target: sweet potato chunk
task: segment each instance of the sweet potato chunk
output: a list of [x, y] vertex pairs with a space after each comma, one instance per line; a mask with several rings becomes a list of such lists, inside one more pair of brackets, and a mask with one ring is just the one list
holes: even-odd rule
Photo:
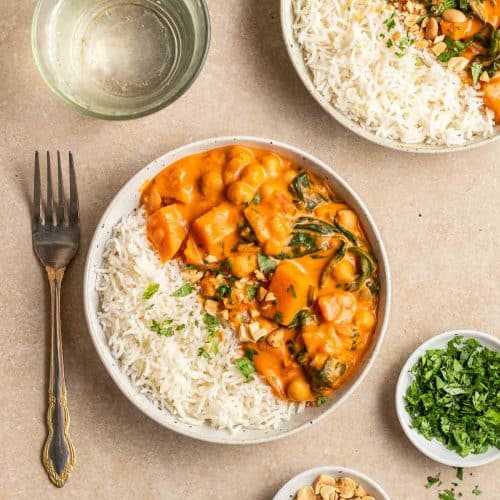
[[224, 239], [237, 231], [237, 225], [239, 212], [236, 206], [226, 202], [222, 202], [195, 220], [192, 226], [192, 230], [197, 240], [209, 254], [218, 254], [216, 246], [222, 243]]
[[196, 266], [203, 266], [204, 262], [203, 258], [204, 256], [202, 251], [195, 241], [193, 237], [190, 235], [186, 241], [186, 246], [184, 250], [184, 255], [187, 263]]
[[268, 289], [276, 298], [276, 302], [270, 307], [264, 310], [263, 313], [266, 317], [273, 318], [278, 314], [282, 324], [287, 325], [291, 322], [299, 311], [307, 307], [307, 298], [310, 285], [312, 285], [312, 280], [302, 265], [294, 261], [285, 261], [279, 264], [274, 274]]
[[484, 97], [483, 97], [485, 105], [493, 111], [495, 115], [495, 120], [498, 125], [500, 122], [500, 77], [492, 79], [490, 82], [483, 84]]
[[164, 262], [174, 257], [180, 248], [188, 233], [187, 222], [183, 216], [178, 204], [172, 204], [161, 208], [148, 217], [147, 222], [147, 234], [149, 239], [160, 255], [160, 259]]
[[241, 278], [249, 276], [258, 267], [257, 262], [257, 252], [240, 252], [230, 256], [228, 259], [230, 263], [231, 267], [231, 271], [236, 277]]

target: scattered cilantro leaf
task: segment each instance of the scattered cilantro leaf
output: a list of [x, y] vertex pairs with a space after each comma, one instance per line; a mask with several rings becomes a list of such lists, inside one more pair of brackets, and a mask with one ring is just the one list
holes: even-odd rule
[[443, 483], [440, 481], [440, 477], [439, 474], [436, 476], [428, 476], [427, 479], [427, 483], [425, 486], [426, 488], [430, 488], [435, 485], [439, 486]]
[[473, 81], [474, 86], [478, 83], [480, 75], [481, 75], [482, 71], [482, 65], [480, 62], [476, 61], [471, 64], [470, 69]]
[[267, 274], [274, 272], [277, 266], [277, 262], [272, 258], [260, 253], [259, 253], [257, 257], [258, 261], [258, 265], [261, 272], [266, 275]]
[[316, 401], [316, 405], [319, 406], [323, 405], [326, 401], [327, 398], [324, 396], [319, 396]]
[[169, 337], [174, 335], [174, 331], [172, 326], [170, 326], [173, 321], [171, 320], [165, 320], [161, 323], [155, 320], [152, 320], [152, 323], [150, 327], [151, 330], [161, 336], [164, 336]]
[[472, 493], [476, 496], [478, 496], [482, 494], [482, 492], [479, 488], [477, 484], [472, 491]]
[[453, 490], [447, 489], [440, 492], [439, 493], [439, 499], [442, 500], [456, 500], [455, 494], [454, 494]]
[[245, 352], [245, 356], [234, 360], [234, 363], [237, 368], [244, 377], [247, 383], [255, 379], [253, 375], [255, 371], [255, 367], [252, 361], [253, 356], [257, 352], [251, 349], [247, 349]]
[[255, 297], [258, 289], [260, 285], [258, 284], [251, 284], [253, 285], [249, 285], [246, 289], [247, 297], [251, 300], [253, 300]]
[[200, 347], [198, 350], [198, 355], [199, 357], [203, 357], [207, 359], [211, 359], [211, 355], [203, 348]]
[[463, 469], [462, 467], [458, 467], [457, 469], [456, 467], [456, 475], [457, 479], [461, 480], [462, 482], [463, 478]]
[[195, 288], [193, 284], [189, 283], [185, 283], [178, 289], [174, 292], [172, 294], [173, 297], [178, 297], [176, 298], [184, 297], [189, 295], [193, 292]]
[[153, 297], [158, 291], [160, 287], [160, 283], [152, 283], [148, 285], [144, 291], [143, 296], [144, 299], [149, 299]]
[[395, 17], [396, 19], [396, 14], [394, 11], [383, 23], [388, 31], [390, 31], [395, 28], [396, 24]]

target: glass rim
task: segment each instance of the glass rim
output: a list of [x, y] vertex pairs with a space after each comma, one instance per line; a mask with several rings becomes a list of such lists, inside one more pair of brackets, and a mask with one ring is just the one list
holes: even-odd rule
[[49, 79], [41, 60], [36, 39], [38, 28], [38, 21], [42, 5], [47, 0], [38, 0], [36, 4], [31, 25], [31, 45], [36, 67], [45, 83], [50, 90], [67, 105], [75, 109], [85, 115], [109, 121], [121, 121], [134, 119], [148, 116], [165, 108], [181, 97], [192, 85], [199, 75], [206, 61], [210, 45], [211, 35], [211, 24], [209, 11], [206, 0], [199, 0], [204, 24], [206, 27], [204, 39], [202, 41], [202, 51], [201, 56], [195, 66], [194, 70], [187, 81], [171, 96], [167, 99], [150, 108], [136, 112], [129, 113], [121, 115], [112, 115], [91, 110], [82, 106], [70, 98], [55, 85]]

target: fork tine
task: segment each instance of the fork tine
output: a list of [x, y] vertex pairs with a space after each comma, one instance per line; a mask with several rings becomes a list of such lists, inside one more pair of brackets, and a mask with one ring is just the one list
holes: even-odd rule
[[34, 182], [33, 205], [33, 221], [35, 225], [41, 224], [41, 184], [40, 175], [39, 154], [37, 150], [35, 153], [35, 161]]
[[70, 178], [69, 180], [70, 188], [69, 211], [69, 222], [74, 223], [78, 222], [79, 218], [79, 208], [77, 188], [76, 177], [74, 165], [73, 156], [71, 152], [69, 152], [69, 174]]
[[60, 225], [64, 224], [65, 220], [65, 207], [64, 188], [61, 161], [60, 153], [61, 152], [57, 151], [57, 159], [58, 181], [58, 191], [57, 214], [57, 221]]
[[52, 179], [50, 158], [50, 154], [47, 150], [47, 189], [46, 212], [46, 216], [45, 221], [47, 225], [54, 225], [54, 205], [53, 192]]

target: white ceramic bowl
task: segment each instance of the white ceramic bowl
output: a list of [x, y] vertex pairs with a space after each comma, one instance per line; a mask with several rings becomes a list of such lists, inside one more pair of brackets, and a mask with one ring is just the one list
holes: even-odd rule
[[[232, 444], [247, 444], [269, 441], [286, 436], [306, 428], [333, 412], [355, 390], [370, 368], [381, 346], [388, 322], [390, 303], [390, 277], [387, 257], [381, 238], [373, 220], [364, 204], [348, 184], [326, 165], [305, 152], [291, 146], [270, 140], [251, 137], [221, 137], [201, 141], [181, 147], [158, 158], [141, 170], [122, 188], [109, 205], [98, 225], [88, 252], [84, 276], [84, 304], [86, 318], [90, 334], [101, 359], [114, 381], [131, 402], [151, 418], [166, 427], [182, 434], [205, 441]], [[373, 342], [368, 350], [358, 371], [319, 408], [308, 408], [279, 429], [273, 430], [249, 430], [234, 434], [213, 428], [207, 425], [193, 426], [181, 422], [172, 414], [160, 410], [148, 399], [137, 391], [111, 354], [97, 316], [98, 308], [98, 295], [96, 291], [96, 272], [101, 266], [103, 249], [111, 234], [113, 226], [123, 217], [139, 206], [140, 189], [144, 182], [152, 177], [168, 165], [183, 157], [215, 148], [239, 143], [274, 151], [296, 161], [313, 172], [328, 180], [338, 194], [356, 211], [360, 218], [378, 261], [381, 287], [380, 294], [379, 319]]]
[[500, 351], [500, 340], [490, 335], [472, 330], [460, 329], [443, 333], [433, 337], [418, 347], [410, 356], [402, 368], [396, 388], [395, 401], [398, 418], [405, 434], [417, 449], [430, 458], [438, 462], [449, 466], [466, 468], [484, 465], [500, 458], [500, 450], [491, 446], [485, 453], [462, 457], [457, 453], [449, 449], [435, 439], [430, 441], [411, 427], [411, 419], [406, 410], [404, 397], [413, 380], [411, 369], [426, 350], [445, 348], [448, 342], [456, 335], [462, 335], [465, 339], [474, 338], [487, 347], [493, 350]]
[[338, 478], [345, 476], [351, 477], [358, 484], [364, 487], [368, 494], [374, 497], [378, 500], [390, 500], [389, 496], [382, 488], [379, 484], [362, 473], [351, 469], [337, 466], [324, 466], [310, 469], [299, 474], [288, 481], [278, 492], [272, 500], [290, 500], [294, 499], [298, 489], [308, 485], [311, 485], [320, 474], [326, 474]]
[[489, 138], [470, 141], [463, 145], [456, 146], [436, 145], [423, 144], [423, 143], [412, 144], [381, 137], [363, 127], [357, 122], [349, 118], [328, 101], [321, 94], [314, 86], [310, 72], [305, 63], [301, 49], [294, 36], [292, 27], [294, 18], [291, 0], [280, 0], [280, 10], [282, 34], [289, 56], [298, 75], [309, 92], [328, 114], [329, 114], [345, 127], [360, 136], [379, 145], [400, 151], [416, 153], [447, 153], [456, 152], [481, 146], [492, 143], [500, 138], [500, 127], [496, 127], [496, 131], [495, 135]]

